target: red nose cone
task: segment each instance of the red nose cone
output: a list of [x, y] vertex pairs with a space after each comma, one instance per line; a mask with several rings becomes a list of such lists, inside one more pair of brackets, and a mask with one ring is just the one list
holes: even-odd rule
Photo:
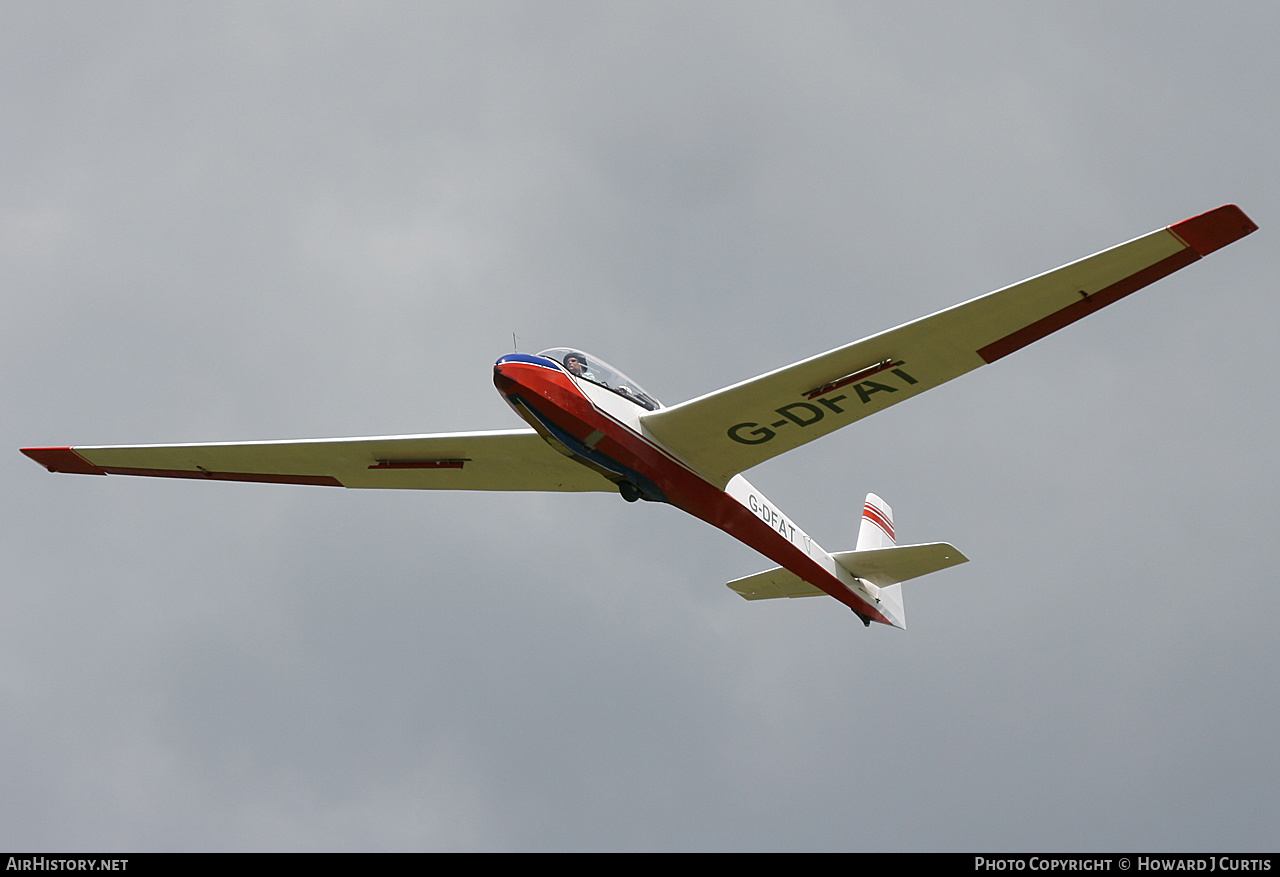
[[505, 393], [516, 386], [516, 382], [504, 373], [504, 364], [497, 364], [494, 368], [494, 375], [493, 379], [495, 387], [501, 392]]

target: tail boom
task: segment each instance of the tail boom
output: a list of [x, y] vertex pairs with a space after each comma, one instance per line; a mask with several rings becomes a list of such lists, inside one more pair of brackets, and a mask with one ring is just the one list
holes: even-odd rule
[[[870, 581], [858, 577], [783, 514], [744, 478], [739, 474], [731, 479], [723, 495], [741, 510], [746, 510], [750, 516], [729, 526], [719, 522], [713, 523], [779, 564], [778, 568], [730, 582], [729, 587], [747, 599], [828, 595], [845, 604], [868, 624], [873, 621], [905, 629], [905, 619], [901, 612], [881, 598], [880, 588]], [[885, 523], [892, 530], [891, 515]]]

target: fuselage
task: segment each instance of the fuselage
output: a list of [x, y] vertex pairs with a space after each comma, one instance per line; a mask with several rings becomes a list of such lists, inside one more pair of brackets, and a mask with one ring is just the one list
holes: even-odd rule
[[[553, 447], [619, 485], [619, 492], [629, 501], [640, 499], [668, 503], [721, 529], [854, 610], [864, 618], [896, 626], [904, 626], [878, 598], [875, 586], [852, 575], [739, 474], [720, 489], [645, 430], [642, 416], [659, 405], [630, 380], [609, 366], [563, 347], [536, 355], [515, 353], [504, 356], [495, 363], [494, 384], [510, 406]], [[575, 376], [566, 367], [566, 358], [578, 358], [587, 365]]]

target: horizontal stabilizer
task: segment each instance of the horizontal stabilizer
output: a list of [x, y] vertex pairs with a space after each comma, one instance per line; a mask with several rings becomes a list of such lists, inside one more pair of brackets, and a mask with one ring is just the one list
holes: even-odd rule
[[[869, 550], [832, 553], [832, 557], [851, 573], [860, 578], [882, 588], [967, 562], [968, 558], [949, 543], [928, 543]], [[748, 600], [821, 596], [825, 593], [784, 568], [775, 568], [728, 582], [727, 586]]]
[[825, 592], [801, 579], [798, 575], [780, 567], [772, 569], [729, 582], [727, 586], [748, 600], [818, 596], [824, 596]]
[[868, 550], [840, 552], [831, 554], [839, 564], [856, 576], [882, 588], [966, 562], [968, 558], [953, 546], [947, 543], [927, 543]]

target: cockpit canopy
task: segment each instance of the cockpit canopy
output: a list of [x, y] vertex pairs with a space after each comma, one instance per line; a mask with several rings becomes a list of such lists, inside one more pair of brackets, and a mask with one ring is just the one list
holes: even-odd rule
[[658, 401], [643, 390], [639, 385], [624, 374], [601, 360], [580, 350], [569, 348], [552, 348], [541, 352], [537, 355], [553, 360], [563, 366], [574, 377], [603, 387], [649, 410], [655, 410], [662, 406]]

